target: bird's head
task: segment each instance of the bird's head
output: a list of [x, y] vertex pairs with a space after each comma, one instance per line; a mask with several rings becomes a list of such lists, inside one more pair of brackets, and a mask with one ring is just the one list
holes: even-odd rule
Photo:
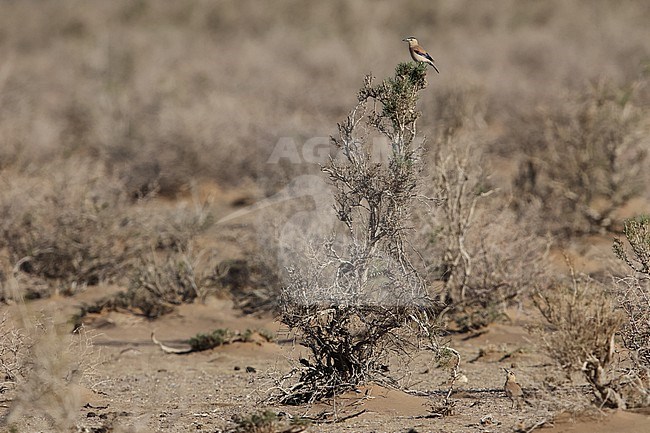
[[410, 43], [409, 44], [409, 46], [419, 45], [418, 44], [418, 42], [416, 38], [414, 37], [406, 37], [408, 38], [404, 38], [402, 41]]
[[503, 368], [508, 378], [515, 380], [515, 374], [510, 370], [506, 368]]

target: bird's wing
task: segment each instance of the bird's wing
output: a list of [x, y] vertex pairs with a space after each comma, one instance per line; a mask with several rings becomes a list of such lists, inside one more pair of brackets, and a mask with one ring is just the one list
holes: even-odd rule
[[432, 62], [434, 62], [434, 60], [423, 48], [419, 47], [414, 47], [413, 50], [416, 54], [420, 55], [426, 58]]

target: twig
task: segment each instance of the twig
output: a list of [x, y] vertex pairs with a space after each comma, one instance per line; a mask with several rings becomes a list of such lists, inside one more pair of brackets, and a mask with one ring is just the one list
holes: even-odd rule
[[544, 418], [533, 425], [523, 432], [526, 433], [530, 433], [536, 429], [545, 425], [549, 420], [546, 418]]
[[364, 413], [367, 412], [367, 409], [364, 409], [360, 411], [340, 418], [338, 418], [331, 420], [323, 420], [321, 421], [313, 419], [312, 421], [313, 421], [318, 424], [327, 424], [340, 423], [355, 417], [359, 416]]
[[180, 354], [184, 354], [192, 352], [194, 350], [191, 346], [186, 348], [176, 348], [168, 346], [163, 343], [162, 343], [156, 339], [155, 334], [152, 330], [151, 337], [151, 339], [153, 343], [157, 345], [166, 353]]

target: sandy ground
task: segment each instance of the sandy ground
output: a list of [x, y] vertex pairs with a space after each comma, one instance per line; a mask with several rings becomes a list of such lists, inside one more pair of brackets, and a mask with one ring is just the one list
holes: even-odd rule
[[[100, 349], [103, 362], [96, 370], [100, 373], [79, 390], [83, 401], [75, 420], [80, 431], [105, 431], [218, 432], [233, 428], [232, 415], [250, 414], [266, 408], [295, 416], [326, 416], [330, 420], [362, 413], [344, 421], [310, 426], [307, 431], [394, 432], [476, 432], [525, 431], [544, 418], [542, 407], [535, 401], [520, 411], [514, 410], [501, 389], [503, 382], [502, 366], [516, 370], [524, 388], [532, 392], [548, 371], [548, 363], [533, 351], [534, 345], [524, 327], [528, 316], [526, 311], [511, 311], [512, 322], [492, 325], [479, 335], [455, 335], [452, 341], [463, 357], [463, 372], [468, 379], [453, 396], [453, 413], [444, 417], [434, 416], [434, 410], [441, 402], [448, 370], [435, 365], [430, 357], [423, 355], [411, 360], [408, 366], [410, 374], [400, 381], [410, 393], [374, 384], [344, 395], [335, 401], [308, 407], [290, 407], [270, 406], [263, 402], [275, 380], [293, 367], [301, 349], [288, 338], [285, 330], [270, 318], [244, 316], [237, 312], [230, 301], [212, 298], [204, 304], [185, 305], [162, 319], [150, 321], [125, 313], [115, 312], [89, 318], [88, 325], [95, 335], [95, 346]], [[207, 351], [182, 355], [166, 354], [149, 339], [154, 329], [159, 339], [168, 343], [181, 342], [196, 333], [223, 327], [234, 329], [265, 329], [276, 333], [276, 342], [236, 343]], [[621, 411], [597, 420], [564, 418], [547, 432], [615, 432], [646, 433], [650, 424], [650, 415]], [[70, 298], [39, 301], [34, 307], [71, 309]], [[31, 424], [26, 421], [18, 431], [31, 431]]]

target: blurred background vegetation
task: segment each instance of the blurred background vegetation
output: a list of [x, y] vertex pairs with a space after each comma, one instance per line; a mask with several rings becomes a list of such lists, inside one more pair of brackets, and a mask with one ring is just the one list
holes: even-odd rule
[[[189, 0], [181, 2], [144, 0], [85, 1], [79, 0], [43, 1], [3, 1], [0, 6], [0, 258], [5, 276], [15, 270], [65, 285], [64, 292], [75, 292], [69, 286], [123, 278], [151, 248], [182, 253], [184, 258], [192, 256], [188, 241], [213, 221], [204, 208], [170, 212], [141, 207], [149, 198], [175, 199], [193, 197], [203, 184], [219, 192], [244, 188], [252, 200], [273, 194], [298, 174], [319, 171], [314, 163], [267, 162], [280, 138], [291, 137], [299, 146], [312, 137], [329, 137], [354, 103], [364, 75], [389, 76], [398, 63], [411, 60], [402, 38], [415, 35], [434, 57], [442, 73], [429, 76], [429, 86], [421, 96], [419, 130], [427, 136], [431, 155], [440, 155], [443, 144], [471, 149], [473, 191], [498, 191], [478, 213], [483, 224], [505, 208], [512, 209], [502, 224], [505, 230], [522, 221], [536, 224], [524, 232], [554, 233], [561, 240], [574, 234], [621, 228], [611, 221], [633, 199], [648, 197], [648, 170], [642, 166], [647, 151], [650, 59], [650, 8], [646, 1], [415, 1], [315, 1]], [[594, 156], [582, 137], [605, 136], [603, 143], [618, 143], [612, 151]], [[426, 222], [424, 243], [447, 222]], [[600, 161], [585, 186], [581, 184], [585, 165]], [[563, 159], [563, 147], [572, 149]], [[590, 178], [599, 186], [589, 188]]]
[[[191, 0], [180, 2], [143, 0], [89, 1], [2, 1], [0, 19], [0, 161], [1, 176], [36, 176], [54, 171], [63, 161], [74, 159], [79, 169], [97, 160], [121, 180], [132, 196], [146, 194], [154, 186], [161, 195], [173, 196], [187, 189], [194, 178], [209, 178], [229, 187], [251, 179], [271, 189], [289, 175], [315, 167], [265, 164], [279, 137], [294, 137], [299, 143], [314, 136], [329, 136], [354, 101], [355, 92], [367, 72], [379, 77], [390, 75], [398, 62], [410, 60], [402, 38], [414, 34], [433, 55], [443, 73], [431, 78], [431, 85], [421, 102], [424, 115], [420, 127], [430, 136], [446, 129], [465, 127], [470, 120], [490, 136], [485, 144], [494, 155], [512, 162], [529, 147], [522, 119], [582, 91], [591, 84], [602, 80], [624, 90], [648, 74], [650, 66], [650, 8], [645, 1], [414, 1], [306, 1], [280, 0], [272, 2]], [[648, 87], [634, 94], [638, 103], [648, 106]]]

